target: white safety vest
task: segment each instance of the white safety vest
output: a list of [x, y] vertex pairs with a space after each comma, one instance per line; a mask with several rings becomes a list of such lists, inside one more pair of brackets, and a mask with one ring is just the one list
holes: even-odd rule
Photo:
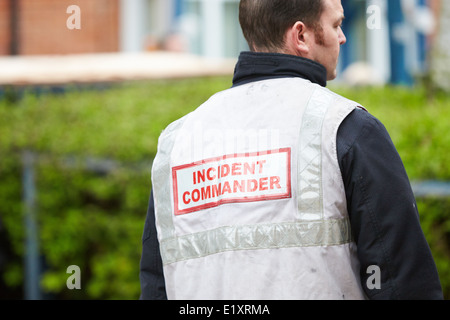
[[158, 152], [153, 164], [152, 175], [157, 229], [163, 264], [168, 299], [217, 300], [347, 299], [365, 299], [360, 282], [356, 245], [352, 241], [343, 181], [337, 158], [336, 139], [340, 123], [359, 105], [300, 77], [260, 81], [229, 89], [215, 95], [195, 111], [173, 123], [162, 133], [158, 145]]

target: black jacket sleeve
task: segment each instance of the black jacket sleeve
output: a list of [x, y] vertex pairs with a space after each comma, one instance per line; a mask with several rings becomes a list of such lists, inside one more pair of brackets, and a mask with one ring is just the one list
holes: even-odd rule
[[[419, 216], [415, 198], [408, 177], [401, 159], [385, 127], [375, 118], [365, 111], [357, 109], [342, 123], [339, 130], [337, 142], [338, 156], [344, 181], [353, 237], [357, 245], [357, 251], [361, 266], [360, 271], [362, 286], [369, 299], [443, 299], [442, 290], [437, 271], [431, 252], [420, 225]], [[366, 284], [373, 273], [368, 266], [379, 266], [381, 281], [379, 290]]]
[[142, 254], [140, 264], [140, 275], [141, 293], [140, 300], [167, 300], [165, 288], [165, 284], [162, 261], [160, 253], [159, 243], [157, 237], [154, 208], [153, 191], [150, 196], [150, 197], [142, 240]]

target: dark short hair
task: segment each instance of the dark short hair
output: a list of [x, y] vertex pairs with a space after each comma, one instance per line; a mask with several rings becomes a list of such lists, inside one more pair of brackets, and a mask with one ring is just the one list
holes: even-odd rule
[[259, 49], [263, 49], [271, 51], [281, 49], [284, 44], [286, 31], [298, 21], [302, 21], [306, 26], [311, 28], [315, 31], [321, 30], [320, 20], [323, 10], [323, 0], [241, 0], [239, 10], [239, 19], [243, 33], [252, 51]]

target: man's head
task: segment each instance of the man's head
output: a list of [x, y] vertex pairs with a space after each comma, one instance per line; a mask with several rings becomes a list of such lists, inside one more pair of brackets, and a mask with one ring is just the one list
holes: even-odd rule
[[347, 41], [342, 31], [341, 26], [344, 16], [341, 0], [241, 0], [239, 18], [244, 35], [252, 51], [261, 52], [274, 52], [290, 54], [308, 58], [322, 64], [327, 70], [327, 80], [333, 80], [336, 76], [336, 69], [341, 45]]

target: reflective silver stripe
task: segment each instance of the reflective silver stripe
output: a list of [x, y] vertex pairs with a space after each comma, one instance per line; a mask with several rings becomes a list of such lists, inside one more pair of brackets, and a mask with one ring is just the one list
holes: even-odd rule
[[160, 139], [161, 143], [158, 144], [158, 151], [153, 163], [152, 172], [152, 181], [155, 204], [157, 222], [160, 227], [159, 231], [161, 239], [171, 238], [175, 237], [175, 229], [173, 223], [173, 212], [170, 195], [171, 195], [171, 175], [170, 158], [176, 138], [177, 129], [183, 124], [182, 119], [174, 123], [163, 132]]
[[340, 219], [338, 220], [324, 220], [316, 221], [269, 224], [234, 226], [229, 226], [203, 232], [167, 239], [161, 242], [162, 261], [165, 265], [186, 260], [199, 258], [218, 253], [230, 251], [267, 249], [301, 247], [320, 246], [334, 246], [351, 242], [350, 224], [348, 219]]
[[298, 220], [319, 220], [323, 219], [322, 171], [322, 128], [325, 116], [331, 104], [333, 97], [327, 91], [316, 89], [312, 95], [304, 113], [299, 137], [298, 164], [298, 188], [297, 192], [298, 202]]

